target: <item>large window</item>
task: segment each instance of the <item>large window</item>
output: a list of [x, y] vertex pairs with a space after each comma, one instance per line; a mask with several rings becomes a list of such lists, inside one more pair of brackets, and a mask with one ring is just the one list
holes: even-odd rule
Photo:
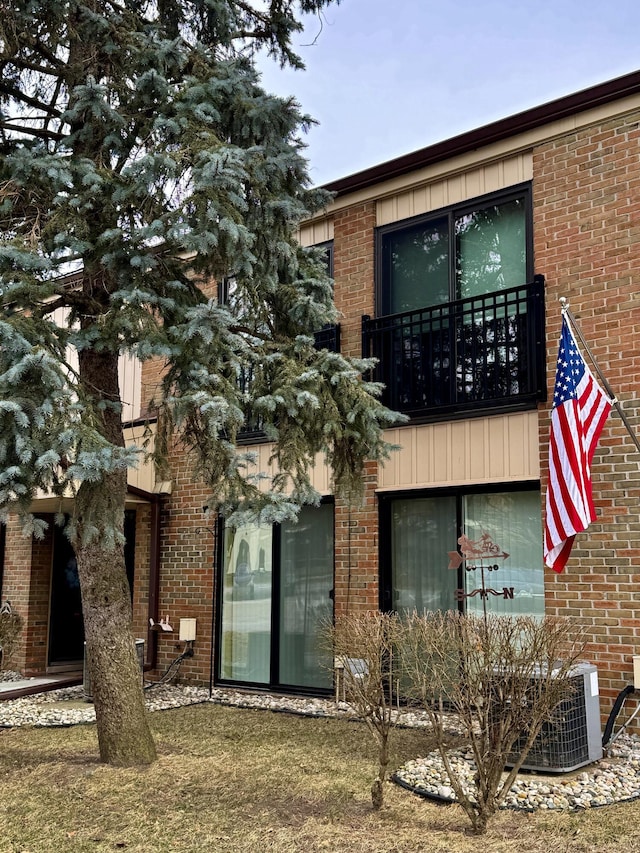
[[320, 508], [303, 508], [297, 522], [272, 526], [249, 526], [236, 529], [228, 527], [224, 530], [220, 584], [217, 676], [221, 681], [322, 690], [331, 688], [331, 661], [320, 636], [333, 614], [332, 596], [334, 565], [333, 505], [324, 503]]
[[[540, 493], [538, 489], [523, 488], [515, 491], [453, 491], [416, 497], [408, 496], [386, 498], [381, 502], [382, 540], [381, 566], [387, 567], [381, 579], [382, 607], [400, 612], [446, 610], [462, 606], [469, 612], [482, 613], [484, 604], [490, 613], [543, 616], [544, 612], [544, 585]], [[488, 536], [496, 547], [496, 557], [484, 561], [484, 590], [492, 589], [499, 594], [475, 592], [483, 589], [480, 562], [469, 561], [450, 569], [451, 553], [458, 549], [458, 539], [462, 534], [475, 543]]]
[[377, 317], [362, 317], [363, 356], [378, 359], [371, 377], [384, 386], [382, 399], [387, 406], [416, 418], [438, 420], [470, 411], [533, 408], [545, 393], [544, 356], [544, 277], [533, 275], [530, 189], [526, 185], [507, 192], [433, 214], [380, 228], [377, 235]]
[[406, 222], [384, 227], [379, 232], [379, 314], [388, 315], [429, 307], [523, 285], [532, 278], [530, 193], [527, 186], [515, 191]]

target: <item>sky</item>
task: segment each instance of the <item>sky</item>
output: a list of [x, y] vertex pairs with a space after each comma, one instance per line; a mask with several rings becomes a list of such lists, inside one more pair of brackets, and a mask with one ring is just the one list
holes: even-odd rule
[[640, 69], [640, 2], [636, 0], [536, 0], [459, 0], [455, 3], [444, 0], [345, 0], [324, 10], [322, 20], [307, 17], [305, 31], [294, 43], [306, 66], [306, 71], [281, 70], [275, 62], [260, 59], [264, 88], [279, 95], [294, 95], [304, 111], [318, 121], [306, 137], [311, 183], [320, 185], [554, 99]]

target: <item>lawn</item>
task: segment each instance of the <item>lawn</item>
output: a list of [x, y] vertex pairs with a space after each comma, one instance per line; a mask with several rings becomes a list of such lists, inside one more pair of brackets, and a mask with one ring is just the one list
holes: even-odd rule
[[[95, 851], [208, 851], [236, 853], [347, 851], [355, 853], [478, 853], [524, 850], [528, 853], [606, 853], [614, 849], [640, 853], [640, 804], [635, 802], [579, 813], [535, 813], [500, 812], [482, 840], [467, 834], [467, 820], [458, 805], [441, 805], [421, 799], [389, 782], [381, 812], [371, 811], [369, 789], [374, 771], [374, 749], [364, 725], [339, 719], [313, 719], [284, 714], [204, 704], [151, 715], [161, 757], [150, 769], [115, 769], [98, 763], [95, 726], [84, 725], [63, 729], [17, 729], [0, 731], [0, 851], [15, 853]], [[392, 767], [429, 750], [428, 735], [415, 730], [401, 730], [395, 734]]]

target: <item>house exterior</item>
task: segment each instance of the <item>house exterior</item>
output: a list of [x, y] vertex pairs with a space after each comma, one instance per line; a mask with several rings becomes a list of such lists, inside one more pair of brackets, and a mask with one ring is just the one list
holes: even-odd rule
[[[483, 580], [498, 592], [485, 602], [491, 612], [577, 617], [588, 635], [588, 657], [598, 668], [603, 714], [632, 675], [640, 630], [640, 457], [617, 414], [610, 415], [592, 465], [597, 521], [578, 537], [563, 575], [543, 569], [542, 538], [551, 398], [561, 320], [559, 299], [564, 296], [633, 426], [639, 423], [640, 339], [640, 72], [635, 72], [330, 183], [335, 200], [299, 231], [303, 245], [324, 245], [333, 274], [341, 328], [326, 331], [323, 345], [378, 359], [373, 376], [384, 385], [383, 400], [410, 418], [387, 435], [398, 448], [384, 465], [368, 464], [363, 504], [353, 507], [330, 493], [330, 474], [319, 459], [312, 473], [323, 504], [303, 510], [296, 525], [231, 530], [205, 513], [207, 490], [193, 480], [176, 436], [172, 479], [160, 483], [150, 468], [132, 473], [127, 520], [128, 557], [136, 634], [143, 639], [150, 677], [159, 677], [185, 646], [179, 636], [180, 619], [196, 618], [195, 655], [182, 663], [181, 676], [192, 681], [296, 692], [320, 692], [332, 689], [330, 658], [318, 642], [319, 624], [334, 613], [371, 610], [482, 608], [480, 572], [448, 567], [459, 536], [490, 536], [501, 554]], [[76, 666], [81, 658], [82, 631], [72, 553], [52, 524], [44, 541], [26, 540], [12, 521], [5, 531], [0, 595], [25, 617], [24, 642], [14, 665], [29, 674]], [[132, 438], [151, 428], [144, 409], [158, 380], [159, 366], [148, 362], [126, 388], [134, 403], [127, 429]], [[269, 471], [269, 446], [258, 433], [246, 433], [260, 469]], [[32, 508], [50, 518], [65, 507], [42, 496]], [[166, 619], [174, 631], [149, 630], [149, 619]]]

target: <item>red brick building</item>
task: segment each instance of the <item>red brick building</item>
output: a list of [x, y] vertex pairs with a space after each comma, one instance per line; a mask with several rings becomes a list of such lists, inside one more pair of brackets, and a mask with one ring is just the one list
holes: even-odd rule
[[[330, 495], [328, 474], [320, 459], [312, 475], [325, 500], [319, 509], [304, 509], [298, 524], [230, 532], [214, 526], [204, 512], [207, 492], [193, 480], [177, 445], [171, 480], [158, 482], [150, 470], [139, 471], [131, 485], [127, 548], [137, 634], [145, 639], [150, 674], [158, 676], [183, 648], [177, 632], [181, 618], [196, 618], [195, 653], [181, 671], [192, 680], [297, 691], [331, 689], [331, 675], [316, 640], [318, 621], [335, 610], [457, 607], [456, 589], [470, 590], [479, 582], [474, 573], [448, 570], [448, 555], [463, 531], [473, 539], [485, 532], [509, 555], [491, 583], [514, 590], [514, 598], [493, 597], [488, 606], [497, 612], [571, 615], [588, 630], [588, 657], [597, 665], [605, 714], [613, 697], [631, 678], [640, 629], [640, 456], [616, 413], [610, 415], [592, 465], [598, 521], [577, 538], [566, 570], [561, 576], [542, 568], [543, 495], [546, 487], [550, 400], [560, 326], [560, 297], [566, 297], [593, 352], [633, 425], [638, 423], [637, 391], [640, 375], [640, 71], [480, 128], [332, 183], [334, 203], [300, 230], [304, 245], [325, 245], [335, 280], [335, 301], [341, 314], [339, 344], [343, 353], [378, 357], [377, 373], [388, 405], [410, 417], [388, 436], [400, 448], [384, 466], [369, 464], [364, 505], [351, 508]], [[82, 637], [69, 548], [52, 526], [44, 542], [25, 540], [13, 523], [5, 531], [2, 594], [26, 618], [24, 644], [14, 665], [30, 673], [78, 665]], [[137, 374], [130, 365], [122, 380], [135, 405], [129, 430], [141, 433], [145, 404], [157, 379], [157, 366], [145, 364]], [[167, 617], [175, 632], [147, 632], [149, 618]], [[66, 508], [43, 496], [33, 509], [47, 515]], [[267, 470], [268, 446], [253, 436], [259, 466]], [[466, 607], [478, 607], [478, 598], [468, 598]]]

